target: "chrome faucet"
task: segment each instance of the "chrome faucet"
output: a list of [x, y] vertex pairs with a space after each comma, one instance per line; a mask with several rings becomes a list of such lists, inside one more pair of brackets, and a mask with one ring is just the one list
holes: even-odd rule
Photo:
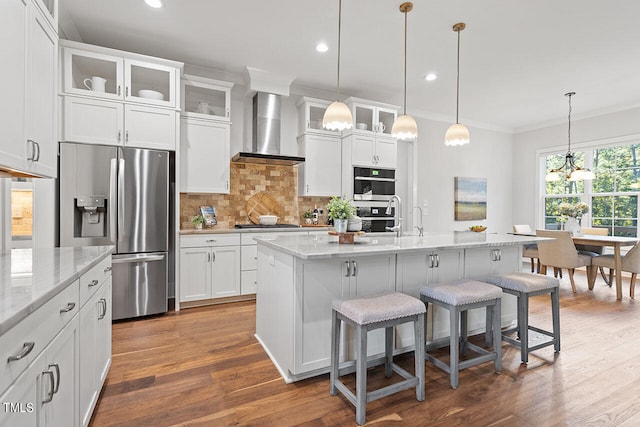
[[392, 204], [395, 199], [396, 203], [396, 208], [394, 218], [394, 227], [384, 227], [389, 231], [395, 231], [398, 238], [402, 235], [402, 203], [400, 197], [396, 195], [392, 195], [389, 200], [385, 213], [387, 215], [391, 214], [391, 210]]
[[419, 213], [419, 217], [420, 221], [419, 220], [420, 225], [416, 225], [413, 227], [417, 229], [419, 233], [419, 237], [423, 237], [424, 233], [423, 222], [423, 211], [421, 207], [419, 206], [414, 206], [413, 210], [418, 209]]

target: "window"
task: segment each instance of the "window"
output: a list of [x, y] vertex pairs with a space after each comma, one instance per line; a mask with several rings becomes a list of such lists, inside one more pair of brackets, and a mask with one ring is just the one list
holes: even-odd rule
[[[576, 163], [595, 172], [595, 180], [570, 182], [564, 177], [555, 182], [546, 182], [543, 174], [541, 178], [545, 189], [544, 196], [544, 229], [561, 229], [563, 218], [558, 215], [558, 205], [563, 202], [576, 203], [582, 200], [590, 206], [590, 213], [583, 218], [581, 225], [607, 228], [610, 235], [630, 237], [638, 237], [638, 220], [640, 185], [640, 143], [636, 139], [632, 142], [601, 144], [596, 148], [586, 149], [581, 152], [574, 152]], [[566, 154], [558, 152], [542, 154], [547, 172], [562, 165]]]
[[33, 188], [31, 179], [19, 178], [13, 178], [11, 184], [11, 247], [18, 248], [31, 247], [32, 243], [33, 225]]

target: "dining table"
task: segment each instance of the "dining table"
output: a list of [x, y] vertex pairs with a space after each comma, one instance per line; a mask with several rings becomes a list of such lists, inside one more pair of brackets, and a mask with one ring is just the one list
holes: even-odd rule
[[633, 246], [638, 242], [638, 238], [634, 237], [611, 236], [597, 235], [590, 235], [587, 234], [579, 236], [572, 236], [574, 244], [588, 245], [593, 246], [613, 247], [614, 255], [615, 276], [616, 296], [617, 300], [622, 300], [622, 263], [621, 248], [624, 247]]

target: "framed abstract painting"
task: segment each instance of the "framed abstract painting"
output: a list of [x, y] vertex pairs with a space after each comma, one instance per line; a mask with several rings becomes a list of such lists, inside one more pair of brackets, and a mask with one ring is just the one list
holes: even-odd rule
[[454, 198], [454, 213], [456, 221], [479, 220], [486, 219], [487, 197], [487, 178], [476, 178], [454, 177], [454, 184], [455, 191]]

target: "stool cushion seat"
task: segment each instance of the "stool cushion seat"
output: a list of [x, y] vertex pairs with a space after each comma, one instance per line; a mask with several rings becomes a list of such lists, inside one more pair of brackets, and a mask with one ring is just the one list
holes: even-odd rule
[[491, 276], [486, 279], [487, 282], [505, 289], [521, 292], [531, 292], [558, 287], [560, 282], [557, 278], [536, 274], [521, 272], [515, 272], [506, 274], [498, 276]]
[[406, 294], [392, 291], [386, 291], [355, 298], [337, 299], [333, 301], [332, 308], [357, 324], [364, 325], [421, 314], [426, 312], [426, 308], [423, 302], [418, 299]]
[[432, 299], [443, 302], [452, 306], [456, 306], [501, 298], [502, 294], [502, 289], [490, 284], [472, 280], [461, 280], [440, 284], [431, 284], [421, 289], [421, 294]]

